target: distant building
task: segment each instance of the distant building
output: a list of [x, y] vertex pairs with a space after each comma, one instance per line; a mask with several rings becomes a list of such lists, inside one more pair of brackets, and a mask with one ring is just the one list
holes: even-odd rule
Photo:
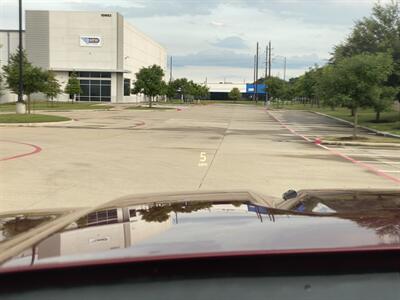
[[[55, 72], [56, 77], [64, 88], [72, 72], [76, 73], [79, 77], [82, 93], [77, 97], [77, 101], [101, 101], [118, 103], [123, 102], [139, 102], [144, 100], [143, 95], [132, 95], [130, 92], [135, 75], [139, 68], [156, 64], [166, 70], [166, 50], [159, 44], [125, 21], [123, 16], [116, 12], [81, 12], [59, 11], [42, 11], [28, 10], [25, 15], [26, 21], [25, 43], [28, 60], [35, 65]], [[2, 47], [1, 58], [11, 53], [15, 52], [17, 44], [10, 42], [10, 52], [7, 52]], [[69, 101], [70, 95], [62, 94], [55, 100], [62, 101]], [[1, 34], [2, 41], [9, 32], [12, 36], [13, 41], [16, 31], [6, 31]], [[2, 97], [2, 101], [14, 101], [16, 97]], [[36, 98], [44, 98], [40, 94]]]
[[246, 95], [246, 84], [244, 83], [227, 83], [221, 82], [219, 83], [208, 83], [206, 84], [209, 89], [210, 99], [211, 100], [229, 100], [229, 92], [235, 87], [239, 89], [242, 94], [243, 97], [247, 96]]
[[[218, 83], [208, 83], [206, 84], [209, 89], [210, 100], [229, 100], [229, 92], [234, 88], [238, 88], [242, 95], [242, 99], [252, 99], [255, 92], [255, 84], [243, 83], [220, 82]], [[257, 84], [257, 90], [260, 100], [265, 100], [266, 88], [266, 84]]]

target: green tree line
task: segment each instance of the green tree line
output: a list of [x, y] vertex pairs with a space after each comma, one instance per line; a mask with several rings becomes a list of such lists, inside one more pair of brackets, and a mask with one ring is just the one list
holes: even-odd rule
[[156, 64], [151, 66], [141, 68], [135, 75], [136, 79], [133, 83], [132, 93], [145, 95], [148, 99], [149, 107], [152, 107], [152, 103], [156, 97], [165, 97], [169, 99], [181, 99], [182, 102], [190, 102], [194, 100], [199, 100], [208, 98], [209, 91], [207, 87], [204, 85], [197, 84], [186, 78], [180, 78], [172, 80], [167, 83], [163, 80], [165, 74], [162, 68]]
[[380, 121], [381, 113], [392, 108], [394, 101], [400, 101], [400, 6], [398, 0], [394, 0], [386, 4], [378, 2], [374, 5], [371, 15], [356, 21], [349, 36], [341, 43], [334, 47], [332, 55], [328, 63], [323, 66], [316, 65], [299, 77], [284, 81], [276, 77], [266, 79], [270, 100], [279, 102], [280, 100], [301, 102], [319, 106], [327, 106], [333, 109], [337, 107], [347, 107], [354, 118], [354, 135], [357, 134], [358, 115], [360, 108], [373, 108], [376, 114], [376, 122]]

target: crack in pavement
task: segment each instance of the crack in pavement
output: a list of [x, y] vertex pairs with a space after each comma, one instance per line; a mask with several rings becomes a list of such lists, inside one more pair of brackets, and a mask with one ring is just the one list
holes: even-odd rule
[[220, 149], [230, 127], [233, 119], [233, 115], [235, 110], [236, 110], [236, 107], [234, 107], [228, 123], [226, 128], [218, 145], [209, 166], [206, 171], [198, 187], [199, 190], [202, 186], [212, 167], [216, 157]]

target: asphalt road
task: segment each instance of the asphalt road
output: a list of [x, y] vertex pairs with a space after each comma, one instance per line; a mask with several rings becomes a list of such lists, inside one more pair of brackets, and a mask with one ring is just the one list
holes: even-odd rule
[[[55, 124], [45, 127], [0, 127], [0, 211], [38, 208], [84, 206], [93, 205], [125, 195], [151, 192], [199, 190], [248, 189], [278, 197], [288, 189], [324, 188], [399, 188], [400, 183], [305, 140], [298, 134], [313, 137], [327, 131], [333, 134], [351, 129], [336, 122], [310, 113], [273, 111], [269, 114], [261, 107], [238, 105], [208, 105], [187, 107], [180, 110], [150, 111], [130, 110], [55, 112], [55, 114], [70, 116], [78, 121], [66, 124]], [[354, 157], [377, 161], [387, 157], [392, 171], [400, 168], [400, 155], [396, 149], [362, 149], [355, 151]], [[353, 147], [335, 150], [347, 152]]]

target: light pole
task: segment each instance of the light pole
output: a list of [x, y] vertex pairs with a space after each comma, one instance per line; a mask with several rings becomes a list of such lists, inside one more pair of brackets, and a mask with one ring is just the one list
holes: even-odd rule
[[16, 113], [19, 114], [25, 114], [26, 112], [26, 106], [23, 100], [23, 55], [22, 34], [22, 0], [19, 0], [19, 31], [18, 60], [18, 70], [19, 68], [18, 77], [18, 99], [16, 103]]
[[18, 102], [22, 103], [23, 101], [23, 55], [22, 50], [23, 52], [22, 39], [22, 0], [19, 0], [19, 81], [18, 98]]

